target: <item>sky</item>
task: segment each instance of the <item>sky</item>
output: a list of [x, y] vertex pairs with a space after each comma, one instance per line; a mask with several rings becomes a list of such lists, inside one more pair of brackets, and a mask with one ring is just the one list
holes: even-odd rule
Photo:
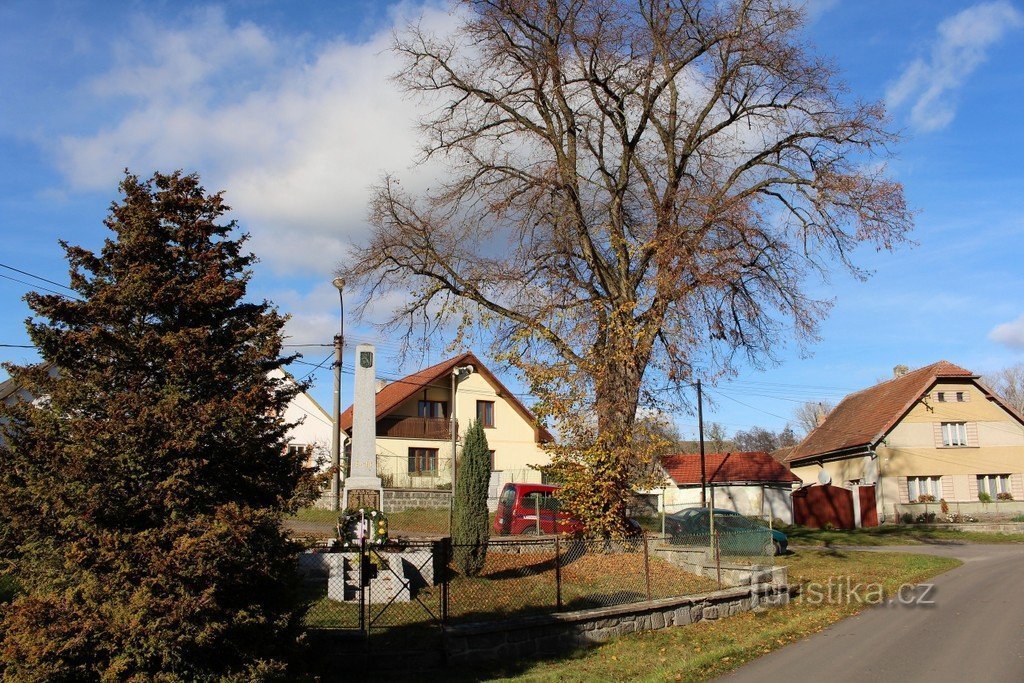
[[[255, 0], [211, 4], [182, 2], [6, 2], [0, 3], [0, 264], [0, 355], [15, 363], [36, 361], [23, 325], [29, 312], [21, 297], [33, 286], [60, 288], [9, 268], [65, 284], [69, 278], [58, 239], [98, 250], [106, 234], [102, 223], [125, 167], [141, 176], [180, 168], [199, 173], [208, 191], [221, 190], [259, 259], [249, 292], [290, 313], [289, 344], [329, 344], [339, 325], [338, 294], [329, 281], [349, 246], [366, 236], [369, 186], [389, 171], [407, 178], [406, 188], [425, 187], [435, 169], [414, 169], [419, 140], [415, 125], [416, 107], [388, 80], [399, 64], [388, 48], [392, 31], [415, 18], [442, 32], [457, 20], [442, 2], [279, 2]], [[805, 349], [782, 346], [768, 368], [740, 367], [735, 380], [706, 388], [705, 422], [721, 422], [729, 433], [757, 425], [780, 430], [803, 401], [832, 401], [890, 376], [896, 364], [919, 367], [944, 358], [981, 374], [1024, 361], [1024, 147], [1020, 112], [1024, 106], [1024, 3], [1008, 0], [987, 2], [920, 0], [810, 0], [806, 41], [835, 63], [855, 98], [885, 101], [894, 127], [904, 136], [889, 167], [917, 212], [914, 245], [891, 252], [860, 251], [856, 262], [872, 272], [865, 283], [839, 271], [812, 291], [835, 302], [816, 343]], [[346, 341], [377, 343], [382, 376], [398, 377], [444, 358], [444, 339], [399, 366], [394, 340], [350, 316], [354, 301], [347, 300]], [[292, 373], [313, 381], [312, 396], [329, 406], [332, 383], [327, 348], [308, 346]], [[695, 434], [696, 418], [683, 410], [672, 416], [684, 437]], [[516, 377], [503, 373], [509, 387], [524, 393]], [[351, 375], [343, 378], [346, 405], [351, 395]]]

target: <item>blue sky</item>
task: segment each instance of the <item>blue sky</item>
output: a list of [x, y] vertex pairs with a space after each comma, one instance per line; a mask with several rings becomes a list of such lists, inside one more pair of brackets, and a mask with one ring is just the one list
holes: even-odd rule
[[[416, 146], [412, 107], [386, 82], [397, 63], [386, 50], [392, 26], [415, 14], [442, 31], [454, 21], [441, 4], [357, 2], [318, 3], [255, 1], [214, 4], [155, 2], [4, 2], [0, 15], [0, 262], [61, 282], [68, 281], [58, 238], [96, 249], [105, 235], [102, 221], [125, 166], [143, 176], [180, 167], [200, 172], [208, 190], [223, 189], [260, 260], [251, 290], [293, 315], [289, 331], [295, 343], [329, 342], [337, 323], [337, 298], [328, 281], [347, 244], [365, 234], [367, 187], [385, 171], [409, 172]], [[1020, 112], [1024, 106], [1024, 6], [1019, 2], [816, 0], [809, 5], [808, 41], [834, 60], [855, 96], [887, 101], [894, 126], [905, 135], [891, 168], [919, 213], [913, 246], [891, 254], [864, 250], [858, 262], [874, 272], [865, 284], [839, 272], [814, 290], [836, 302], [807, 358], [793, 347], [779, 350], [780, 364], [765, 370], [743, 369], [734, 383], [710, 388], [706, 419], [724, 423], [730, 432], [756, 425], [781, 428], [801, 400], [835, 399], [887, 377], [899, 362], [916, 367], [944, 358], [981, 373], [1024, 360], [1024, 146]], [[25, 344], [25, 285], [0, 277], [0, 344]], [[442, 358], [443, 341], [402, 368], [389, 360], [395, 342], [348, 322], [351, 341], [376, 341], [384, 355], [384, 374], [395, 376]], [[317, 370], [313, 395], [329, 405], [331, 373]], [[35, 358], [30, 350], [0, 347], [0, 358], [21, 363]], [[696, 419], [682, 412], [675, 418], [684, 435], [693, 433]], [[309, 348], [305, 361], [319, 364], [328, 349]], [[411, 186], [430, 180], [412, 173]], [[31, 280], [2, 268], [0, 275]]]

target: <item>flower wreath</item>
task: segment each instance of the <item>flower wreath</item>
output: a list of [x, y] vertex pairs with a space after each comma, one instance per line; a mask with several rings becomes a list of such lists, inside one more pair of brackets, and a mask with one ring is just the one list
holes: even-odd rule
[[372, 508], [360, 508], [354, 511], [344, 514], [339, 521], [339, 536], [343, 548], [359, 547], [364, 539], [367, 545], [385, 545], [388, 540], [388, 524], [386, 515], [382, 511]]

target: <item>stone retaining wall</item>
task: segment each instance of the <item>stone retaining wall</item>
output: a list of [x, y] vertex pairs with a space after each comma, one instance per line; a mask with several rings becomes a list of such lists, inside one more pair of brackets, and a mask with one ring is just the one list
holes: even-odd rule
[[1019, 534], [1024, 533], [1024, 523], [962, 523], [960, 524], [923, 524], [915, 525], [907, 528], [917, 528], [929, 530], [953, 530], [967, 532], [979, 532], [1003, 534]]
[[448, 509], [450, 505], [451, 491], [432, 489], [384, 489], [383, 509], [385, 513], [401, 512], [412, 509]]
[[721, 580], [724, 585], [737, 586], [766, 583], [777, 585], [785, 585], [788, 581], [788, 570], [786, 566], [760, 565], [746, 565], [724, 562], [717, 566], [706, 549], [683, 546], [664, 545], [651, 548], [654, 555], [699, 576], [717, 580], [721, 570]]
[[[449, 490], [404, 488], [406, 489], [384, 489], [383, 511], [387, 513], [400, 512], [412, 509], [449, 509], [451, 494]], [[329, 491], [320, 494], [319, 498], [314, 502], [313, 507], [319, 509], [332, 509], [332, 499]]]
[[661, 599], [610, 607], [451, 626], [445, 629], [444, 648], [449, 664], [499, 660], [512, 661], [523, 658], [558, 654], [582, 646], [604, 642], [611, 638], [631, 633], [684, 625], [730, 616], [762, 607], [789, 603], [790, 590], [786, 585], [761, 584], [738, 587], [697, 595]]

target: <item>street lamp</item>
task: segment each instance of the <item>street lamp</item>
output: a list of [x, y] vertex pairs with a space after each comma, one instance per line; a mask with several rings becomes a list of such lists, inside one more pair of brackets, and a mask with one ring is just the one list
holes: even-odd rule
[[341, 403], [341, 374], [344, 338], [344, 309], [343, 292], [345, 281], [342, 277], [335, 277], [332, 282], [333, 286], [338, 289], [340, 308], [340, 325], [339, 332], [334, 338], [334, 345], [335, 357], [333, 367], [334, 371], [333, 418], [334, 416], [332, 439], [332, 457], [331, 461], [333, 472], [331, 487], [332, 510], [338, 512], [340, 507], [341, 481], [342, 477], [340, 452], [341, 448], [340, 425]]

